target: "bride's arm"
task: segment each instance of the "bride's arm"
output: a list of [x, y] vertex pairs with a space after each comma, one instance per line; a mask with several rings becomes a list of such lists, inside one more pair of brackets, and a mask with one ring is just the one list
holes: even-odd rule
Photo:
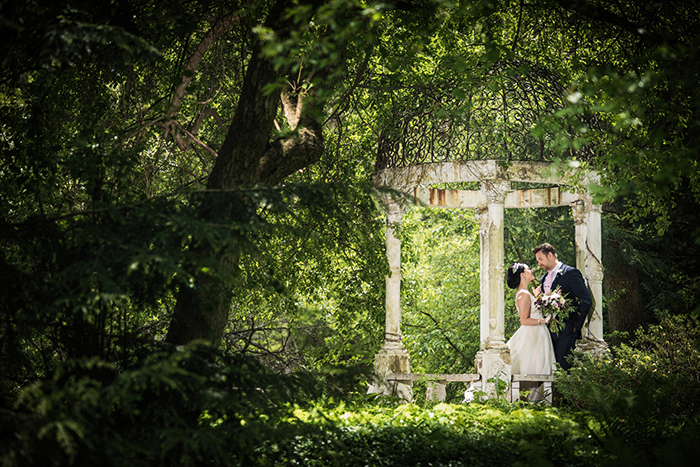
[[546, 319], [540, 319], [530, 318], [531, 299], [529, 293], [519, 293], [516, 298], [516, 306], [518, 310], [520, 319], [521, 325], [526, 326], [533, 326], [546, 323]]

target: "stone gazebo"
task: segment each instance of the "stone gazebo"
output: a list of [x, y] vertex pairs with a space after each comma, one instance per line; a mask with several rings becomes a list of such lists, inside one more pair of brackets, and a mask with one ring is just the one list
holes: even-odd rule
[[[579, 187], [586, 187], [597, 175], [579, 169], [557, 170], [552, 164], [544, 162], [512, 162], [503, 167], [493, 160], [447, 162], [385, 169], [376, 174], [375, 183], [405, 193], [417, 201], [429, 206], [475, 210], [480, 224], [480, 291], [481, 301], [480, 324], [480, 350], [476, 357], [476, 374], [450, 375], [429, 375], [428, 379], [438, 382], [438, 399], [444, 398], [444, 381], [471, 381], [473, 385], [490, 395], [495, 395], [495, 385], [488, 381], [497, 376], [517, 391], [517, 381], [529, 379], [511, 375], [510, 354], [504, 338], [504, 208], [541, 208], [563, 206], [571, 206], [575, 223], [576, 267], [582, 272], [591, 292], [593, 308], [576, 348], [594, 352], [607, 347], [603, 341], [601, 239], [601, 207], [592, 203], [590, 193], [572, 188], [576, 180]], [[411, 374], [408, 354], [402, 344], [401, 323], [401, 246], [393, 231], [402, 221], [402, 204], [387, 196], [387, 255], [391, 273], [386, 279], [386, 326], [384, 344], [375, 357], [375, 371], [379, 382], [374, 391], [390, 392], [410, 400], [412, 381], [427, 376]], [[481, 187], [479, 191], [430, 189], [439, 183], [478, 182]], [[549, 189], [512, 190], [510, 182], [526, 182], [550, 185]]]

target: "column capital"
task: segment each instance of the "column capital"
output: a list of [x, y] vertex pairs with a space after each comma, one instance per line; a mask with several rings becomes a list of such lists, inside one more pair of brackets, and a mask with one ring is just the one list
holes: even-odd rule
[[494, 204], [504, 204], [506, 195], [511, 190], [510, 181], [505, 179], [493, 179], [489, 180], [485, 180], [481, 182], [481, 189], [486, 195], [489, 205]]
[[383, 200], [385, 205], [385, 209], [386, 219], [387, 223], [391, 225], [396, 224], [400, 224], [402, 220], [403, 210], [403, 206], [398, 202], [394, 200], [390, 197], [386, 196]]
[[489, 211], [487, 206], [483, 206], [475, 208], [475, 216], [480, 226], [481, 231], [482, 229], [482, 234], [485, 236], [488, 229], [489, 217]]
[[586, 191], [579, 194], [579, 200], [575, 201], [581, 203], [586, 212], [602, 213], [602, 204], [596, 204], [593, 202], [593, 198], [589, 192]]
[[600, 214], [602, 213], [602, 205], [600, 204], [596, 204], [591, 201], [593, 200], [589, 198], [586, 203], [586, 207], [589, 213], [590, 212]]
[[570, 205], [575, 225], [579, 226], [585, 224], [586, 220], [587, 212], [587, 203], [582, 199], [578, 199], [578, 200], [571, 202]]

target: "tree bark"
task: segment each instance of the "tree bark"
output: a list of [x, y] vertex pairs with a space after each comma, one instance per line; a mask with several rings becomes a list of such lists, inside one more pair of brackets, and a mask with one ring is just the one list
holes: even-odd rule
[[[177, 119], [185, 97], [186, 91], [192, 80], [195, 72], [207, 51], [225, 34], [232, 30], [241, 21], [241, 15], [237, 13], [231, 13], [220, 18], [215, 22], [213, 26], [204, 36], [189, 59], [185, 67], [185, 72], [182, 76], [180, 85], [174, 91], [168, 111], [166, 113], [163, 126], [164, 128], [164, 140], [169, 134], [173, 136], [181, 150], [186, 150], [188, 146], [188, 141], [180, 133], [181, 131], [191, 138], [197, 140], [194, 136], [197, 132], [194, 128], [192, 134], [188, 134], [180, 128]], [[207, 145], [206, 149], [212, 151]]]
[[[261, 44], [257, 43], [253, 49], [236, 111], [207, 183], [208, 190], [230, 189], [257, 183], [275, 185], [294, 172], [320, 159], [324, 146], [321, 126], [317, 121], [302, 114], [299, 124], [290, 136], [271, 141], [271, 136], [281, 97], [279, 91], [267, 92], [268, 85], [278, 83], [285, 75], [284, 71], [276, 70], [273, 63], [261, 55]], [[224, 333], [231, 305], [232, 282], [225, 277], [231, 277], [237, 258], [228, 257], [206, 245], [195, 248], [196, 254], [213, 257], [220, 265], [220, 274], [215, 277], [199, 272], [193, 272], [195, 279], [194, 287], [182, 286], [179, 291], [175, 308], [166, 341], [178, 345], [201, 339], [206, 341], [215, 347], [219, 346]], [[278, 0], [270, 11], [264, 26], [273, 30], [283, 39], [289, 37], [292, 26], [291, 19], [285, 17], [285, 11], [290, 2], [286, 0]], [[313, 96], [298, 95], [297, 99], [306, 99], [296, 104], [299, 108], [313, 105]]]
[[[608, 297], [607, 305], [608, 309], [608, 320], [610, 331], [616, 331], [629, 332], [631, 337], [638, 327], [646, 324], [645, 313], [641, 297], [639, 280], [636, 269], [625, 262], [618, 242], [610, 241], [607, 250], [607, 266], [603, 284], [605, 296]], [[611, 337], [609, 344], [618, 346], [623, 340], [619, 337]]]

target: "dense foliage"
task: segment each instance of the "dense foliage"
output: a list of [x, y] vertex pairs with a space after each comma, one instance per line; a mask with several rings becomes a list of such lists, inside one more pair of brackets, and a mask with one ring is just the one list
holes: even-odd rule
[[[2, 403], [11, 404], [21, 387], [47, 376], [66, 359], [98, 356], [125, 369], [138, 358], [142, 343], [165, 338], [181, 298], [194, 289], [216, 294], [225, 289], [223, 301], [229, 302], [221, 343], [227, 352], [257, 355], [277, 371], [370, 362], [381, 334], [384, 264], [381, 217], [369, 180], [373, 163], [351, 137], [341, 137], [343, 121], [329, 130], [328, 150], [317, 164], [294, 172], [282, 186], [248, 185], [220, 191], [207, 189], [206, 180], [212, 170], [241, 91], [246, 62], [257, 36], [252, 31], [271, 6], [264, 2], [241, 13], [237, 4], [160, 4], [156, 2], [114, 2], [105, 10], [97, 2], [34, 2], [3, 4], [3, 23], [13, 40], [3, 44], [1, 88], [2, 166], [0, 173], [0, 270], [6, 292], [0, 300]], [[208, 328], [201, 314], [192, 312], [188, 329]], [[293, 137], [290, 128], [281, 128], [270, 138]], [[287, 122], [281, 111], [278, 122]]]
[[644, 399], [634, 404], [642, 404], [647, 415], [676, 424], [700, 415], [698, 382], [700, 378], [700, 351], [698, 347], [700, 327], [697, 318], [692, 316], [664, 316], [658, 324], [649, 326], [648, 330], [640, 328], [630, 342], [613, 348], [611, 354], [599, 359], [581, 355], [579, 364], [568, 374], [559, 375], [560, 390], [569, 404], [579, 409], [603, 410], [598, 404], [608, 403], [613, 404], [633, 394]]
[[[357, 393], [331, 392], [312, 375], [297, 371], [294, 376], [278, 376], [248, 357], [221, 357], [205, 347], [173, 350], [155, 349], [135, 366], [121, 370], [99, 359], [72, 360], [60, 368], [50, 379], [27, 387], [14, 410], [2, 409], [2, 444], [0, 455], [5, 465], [233, 465], [498, 465], [624, 465], [694, 465], [698, 430], [697, 406], [674, 405], [678, 392], [689, 390], [689, 400], [698, 390], [685, 382], [698, 379], [692, 374], [683, 375], [669, 358], [669, 351], [688, 363], [685, 369], [698, 370], [697, 349], [686, 349], [692, 358], [675, 351], [675, 345], [656, 342], [656, 337], [668, 337], [667, 332], [680, 331], [681, 336], [671, 338], [677, 345], [698, 332], [697, 324], [674, 321], [639, 337], [638, 348], [618, 348], [621, 364], [595, 360], [581, 360], [570, 375], [559, 380], [558, 386], [567, 398], [575, 397], [578, 405], [589, 410], [573, 410], [521, 403], [512, 404], [490, 400], [459, 404], [413, 403]], [[643, 369], [626, 365], [634, 360], [644, 362]], [[645, 370], [657, 373], [654, 378], [641, 377]]]
[[[697, 324], [672, 315], [692, 315], [700, 305], [698, 139], [699, 7], [681, 0], [480, 1], [246, 0], [31, 0], [0, 3], [0, 276], [0, 401], [3, 461], [8, 464], [247, 465], [257, 462], [378, 465], [406, 461], [455, 465], [504, 461], [581, 465], [623, 459], [633, 449], [659, 460], [696, 442]], [[568, 405], [593, 412], [576, 419], [557, 411], [485, 406], [418, 408], [414, 405], [346, 406], [311, 402], [324, 396], [361, 398], [383, 330], [385, 261], [382, 207], [371, 179], [375, 169], [443, 159], [550, 160], [600, 171], [597, 199], [606, 202], [606, 297], [612, 330], [633, 331], [640, 324], [662, 320], [602, 361], [586, 360], [561, 382]], [[404, 217], [405, 343], [418, 371], [469, 371], [478, 345], [478, 227], [469, 212], [415, 210]], [[531, 261], [530, 248], [544, 240], [555, 244], [566, 262], [573, 263], [571, 217], [563, 208], [545, 213], [528, 210], [506, 213], [506, 262]], [[663, 440], [663, 451], [649, 451], [653, 437]], [[194, 339], [211, 347], [184, 347]], [[682, 359], [672, 345], [688, 349]]]
[[475, 353], [479, 350], [479, 317], [480, 313], [479, 284], [479, 226], [472, 213], [444, 209], [416, 208], [404, 216], [401, 227], [402, 251], [402, 326], [405, 334], [404, 343], [411, 357], [412, 372], [421, 373], [472, 373]]
[[601, 441], [606, 450], [616, 452], [631, 465], [663, 463], [688, 463], [687, 453], [676, 451], [698, 441], [700, 410], [698, 399], [700, 395], [700, 327], [696, 316], [662, 316], [658, 325], [651, 325], [648, 330], [639, 329], [631, 342], [612, 349], [610, 354], [599, 358], [579, 354], [577, 362], [570, 372], [557, 374], [557, 387], [566, 405], [593, 413], [601, 427]]
[[309, 394], [312, 398], [319, 395], [302, 377], [280, 379], [250, 358], [243, 357], [223, 358], [206, 349], [169, 351], [154, 349], [152, 353], [133, 367], [121, 370], [96, 358], [71, 361], [57, 370], [51, 378], [26, 388], [13, 411], [3, 410], [3, 445], [1, 454], [4, 465], [213, 465], [250, 465], [252, 452], [261, 442], [274, 440], [274, 433], [268, 433], [265, 427], [291, 415], [287, 400], [292, 395]]
[[[300, 373], [295, 378], [275, 376], [248, 358], [219, 358], [207, 350], [157, 351], [132, 368], [122, 371], [96, 359], [71, 362], [47, 381], [33, 385], [24, 393], [15, 411], [3, 411], [3, 443], [0, 454], [5, 465], [215, 465], [469, 465], [528, 465], [532, 462], [564, 462], [569, 465], [594, 465], [598, 449], [585, 424], [555, 409], [486, 404], [421, 406], [392, 400], [347, 403], [319, 398], [318, 387]], [[300, 402], [288, 403], [290, 395]]]
[[278, 452], [262, 451], [264, 459], [275, 465], [293, 465], [297, 463], [308, 465], [404, 465], [427, 466], [434, 465], [465, 466], [559, 464], [583, 466], [592, 465], [598, 460], [597, 449], [585, 425], [581, 425], [575, 418], [553, 409], [545, 409], [474, 404], [468, 406], [456, 404], [440, 404], [424, 408], [413, 404], [386, 404], [388, 405], [355, 407], [342, 405], [321, 408], [317, 413], [302, 411], [295, 412], [296, 420], [290, 420], [294, 426], [307, 426], [304, 435], [283, 445], [277, 445]]

